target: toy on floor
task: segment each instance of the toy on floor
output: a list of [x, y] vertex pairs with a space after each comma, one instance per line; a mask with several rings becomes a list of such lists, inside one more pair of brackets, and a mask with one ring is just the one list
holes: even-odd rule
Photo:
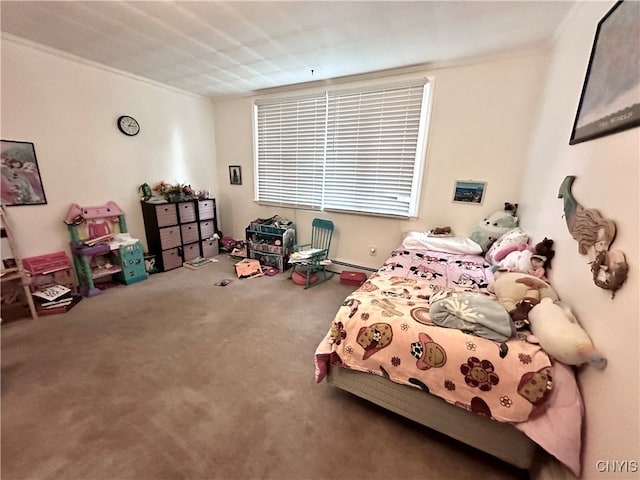
[[527, 338], [530, 343], [538, 343], [550, 356], [563, 363], [577, 366], [587, 363], [600, 370], [604, 369], [607, 364], [606, 358], [596, 350], [589, 336], [568, 307], [554, 301], [550, 298], [544, 298], [528, 312], [528, 318], [532, 335]]

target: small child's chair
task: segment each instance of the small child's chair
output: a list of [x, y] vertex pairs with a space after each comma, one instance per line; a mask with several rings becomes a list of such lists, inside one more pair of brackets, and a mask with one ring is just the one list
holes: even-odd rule
[[[312, 234], [310, 243], [294, 245], [294, 252], [292, 256], [293, 268], [292, 266], [290, 277], [291, 279], [296, 272], [305, 278], [305, 289], [322, 283], [328, 280], [333, 276], [333, 272], [328, 271], [326, 268], [331, 262], [328, 258], [334, 227], [333, 221], [315, 218], [312, 223]], [[317, 281], [313, 282], [312, 277], [317, 276]]]

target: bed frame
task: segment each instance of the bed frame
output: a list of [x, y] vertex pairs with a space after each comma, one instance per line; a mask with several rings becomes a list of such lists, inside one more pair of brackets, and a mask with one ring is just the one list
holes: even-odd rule
[[333, 366], [328, 370], [327, 381], [332, 385], [455, 439], [496, 457], [521, 469], [529, 470], [539, 448], [536, 443], [510, 424], [502, 423], [472, 413], [416, 388], [396, 383], [378, 375]]

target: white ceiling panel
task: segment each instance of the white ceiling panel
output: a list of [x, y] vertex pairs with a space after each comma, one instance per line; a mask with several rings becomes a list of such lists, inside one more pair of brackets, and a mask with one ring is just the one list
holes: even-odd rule
[[214, 98], [249, 94], [257, 90], [439, 61], [453, 61], [479, 55], [500, 54], [547, 44], [573, 7], [574, 1], [547, 1], [529, 0], [507, 1], [242, 1], [57, 1], [1, 0], [0, 7], [2, 32], [186, 91]]

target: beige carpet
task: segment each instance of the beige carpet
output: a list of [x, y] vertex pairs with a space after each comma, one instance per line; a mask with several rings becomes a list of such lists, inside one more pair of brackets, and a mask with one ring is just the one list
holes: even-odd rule
[[[2, 324], [1, 479], [62, 479], [67, 480], [144, 479], [524, 479], [526, 474], [465, 446], [323, 383], [315, 385], [313, 353], [339, 306], [353, 288], [339, 284], [338, 277], [307, 291], [289, 281], [286, 274], [242, 280], [235, 279], [231, 259], [221, 255], [219, 263], [198, 271], [182, 269], [154, 275], [142, 283], [112, 288], [93, 298], [86, 298], [66, 314]], [[227, 287], [214, 286], [222, 278], [234, 278]]]

